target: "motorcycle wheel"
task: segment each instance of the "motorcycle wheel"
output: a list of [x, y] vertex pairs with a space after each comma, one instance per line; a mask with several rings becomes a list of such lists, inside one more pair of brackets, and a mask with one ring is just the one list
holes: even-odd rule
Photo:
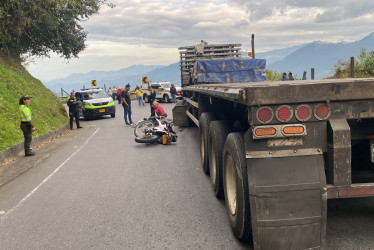
[[153, 122], [149, 120], [144, 120], [146, 121], [142, 121], [137, 124], [134, 129], [134, 134], [136, 137], [140, 137], [144, 135], [145, 135], [146, 130], [149, 130], [154, 128], [155, 126]]
[[158, 141], [159, 137], [156, 135], [142, 135], [144, 136], [137, 137], [135, 138], [135, 142], [142, 143], [153, 143]]

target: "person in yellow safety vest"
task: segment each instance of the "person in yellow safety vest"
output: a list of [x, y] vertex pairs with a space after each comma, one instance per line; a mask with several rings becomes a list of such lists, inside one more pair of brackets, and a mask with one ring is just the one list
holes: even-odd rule
[[30, 104], [32, 96], [23, 95], [20, 99], [19, 102], [19, 108], [21, 115], [21, 122], [20, 127], [23, 132], [24, 136], [24, 144], [25, 156], [31, 156], [35, 155], [35, 152], [32, 152], [30, 146], [31, 146], [32, 138], [32, 132], [36, 131], [36, 129], [33, 125], [32, 120], [32, 114], [30, 108], [27, 106]]

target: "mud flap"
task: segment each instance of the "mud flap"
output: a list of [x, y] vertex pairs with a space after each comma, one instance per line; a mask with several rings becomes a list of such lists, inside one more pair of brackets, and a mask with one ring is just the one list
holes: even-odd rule
[[256, 158], [247, 158], [248, 177], [254, 249], [323, 249], [325, 246], [326, 228], [327, 208], [327, 196], [326, 181], [323, 156], [320, 153], [315, 155], [302, 155], [290, 157]]

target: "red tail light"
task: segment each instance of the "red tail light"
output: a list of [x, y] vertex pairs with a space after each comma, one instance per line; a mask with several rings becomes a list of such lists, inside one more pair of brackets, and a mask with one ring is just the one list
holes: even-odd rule
[[268, 107], [263, 107], [258, 110], [257, 115], [258, 120], [262, 123], [267, 123], [271, 121], [274, 115], [272, 109]]
[[310, 107], [306, 105], [301, 105], [297, 107], [295, 114], [296, 118], [300, 121], [306, 121], [311, 118], [312, 113]]
[[328, 118], [330, 114], [330, 110], [329, 110], [328, 106], [327, 106], [323, 104], [319, 104], [321, 105], [317, 105], [314, 110], [314, 114], [317, 119], [322, 120], [326, 119]]
[[292, 107], [286, 106], [282, 106], [278, 108], [276, 114], [278, 120], [282, 122], [286, 122], [290, 120], [292, 118], [292, 114], [293, 112], [291, 108]]

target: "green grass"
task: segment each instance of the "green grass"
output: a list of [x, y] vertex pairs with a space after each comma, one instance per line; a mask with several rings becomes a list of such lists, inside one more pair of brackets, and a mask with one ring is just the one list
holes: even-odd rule
[[37, 129], [33, 136], [41, 135], [60, 128], [68, 122], [67, 113], [60, 100], [38, 80], [31, 76], [21, 64], [19, 60], [7, 57], [0, 54], [0, 151], [7, 149], [24, 140], [22, 132], [20, 129], [20, 121], [19, 100], [22, 95], [32, 95], [30, 107], [32, 114], [32, 120], [34, 125]]

